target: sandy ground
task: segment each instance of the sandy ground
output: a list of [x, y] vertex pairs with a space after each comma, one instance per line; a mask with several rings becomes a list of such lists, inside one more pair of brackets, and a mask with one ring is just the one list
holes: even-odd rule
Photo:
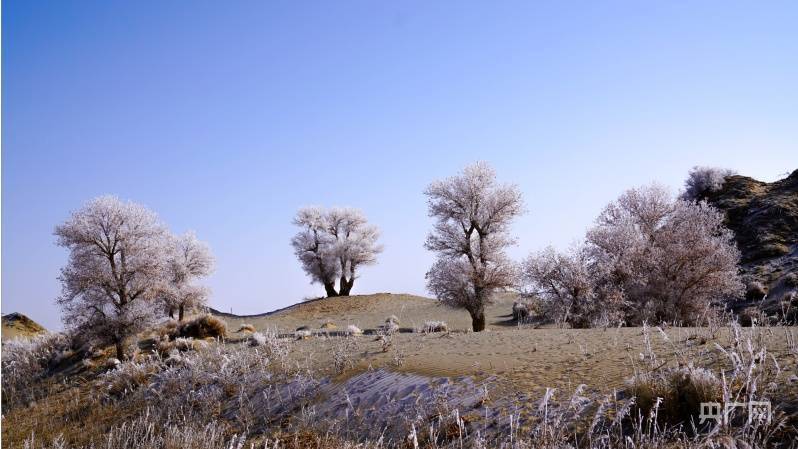
[[[609, 392], [623, 387], [626, 380], [650, 362], [645, 358], [647, 351], [642, 328], [568, 330], [523, 328], [516, 329], [490, 330], [478, 333], [422, 334], [401, 334], [393, 336], [390, 347], [383, 352], [383, 343], [368, 336], [341, 338], [316, 337], [294, 343], [295, 356], [322, 368], [333, 363], [333, 353], [347, 353], [352, 360], [353, 372], [380, 368], [432, 377], [470, 376], [477, 379], [494, 378], [496, 383], [514, 391], [542, 393], [547, 387], [571, 391], [580, 383], [597, 392]], [[668, 340], [654, 328], [650, 334], [651, 347], [656, 357], [656, 365], [675, 366], [681, 363], [716, 369], [726, 367], [726, 358], [715, 346], [715, 342], [726, 348], [730, 343], [729, 329], [722, 329], [712, 340], [707, 329], [681, 328], [664, 330]], [[798, 337], [798, 328], [781, 328], [770, 332], [762, 331], [759, 337], [786, 373], [796, 373], [796, 356], [789, 351], [787, 334]]]
[[[417, 327], [426, 320], [444, 320], [454, 332], [425, 334], [394, 334], [388, 345], [373, 336], [346, 337], [315, 337], [292, 344], [293, 357], [306, 361], [320, 369], [333, 366], [335, 357], [345, 358], [350, 365], [349, 374], [382, 368], [405, 373], [425, 375], [433, 378], [467, 376], [477, 379], [490, 378], [508, 390], [542, 394], [547, 387], [571, 391], [580, 383], [597, 392], [609, 392], [623, 387], [625, 381], [644, 365], [656, 364], [666, 366], [692, 363], [700, 367], [722, 368], [728, 361], [715, 344], [727, 347], [731, 344], [730, 330], [726, 328], [712, 332], [705, 328], [649, 328], [647, 337], [656, 360], [651, 362], [643, 328], [573, 329], [537, 328], [512, 324], [510, 313], [513, 299], [510, 295], [500, 299], [487, 309], [488, 330], [479, 333], [469, 332], [470, 318], [466, 312], [445, 307], [430, 299], [407, 295], [379, 294], [329, 299], [300, 304], [267, 316], [226, 319], [232, 332], [245, 322], [259, 329], [276, 329], [282, 332], [291, 331], [300, 326], [318, 327], [328, 319], [341, 328], [354, 324], [364, 329], [377, 327], [391, 314], [398, 315], [403, 327]], [[796, 374], [797, 348], [789, 348], [788, 336], [798, 337], [798, 328], [743, 329], [753, 340], [762, 342], [787, 373]]]

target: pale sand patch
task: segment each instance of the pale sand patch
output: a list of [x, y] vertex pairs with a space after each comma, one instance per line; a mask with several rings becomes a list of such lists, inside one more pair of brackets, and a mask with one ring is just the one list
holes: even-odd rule
[[[623, 388], [626, 380], [638, 370], [649, 369], [648, 361], [641, 360], [641, 354], [646, 354], [642, 328], [600, 329], [518, 329], [512, 328], [474, 333], [399, 334], [391, 337], [391, 346], [383, 353], [383, 343], [370, 336], [347, 337], [351, 343], [348, 349], [354, 368], [339, 378], [374, 369], [384, 369], [433, 377], [451, 377], [469, 376], [479, 380], [491, 377], [497, 385], [507, 390], [541, 394], [549, 387], [571, 392], [581, 383], [593, 391], [606, 393]], [[650, 338], [657, 365], [670, 366], [686, 363], [716, 369], [728, 367], [728, 361], [713, 344], [729, 347], [729, 329], [722, 329], [715, 339], [699, 345], [691, 336], [709, 334], [705, 328], [674, 328], [665, 330], [668, 341], [655, 329], [651, 329]], [[332, 366], [332, 354], [341, 348], [343, 338], [315, 338], [295, 343], [292, 356], [305, 361], [321, 371]], [[761, 330], [759, 336], [787, 375], [796, 372], [796, 357], [788, 350], [786, 333], [791, 332], [798, 337], [798, 328], [777, 328], [773, 331]]]
[[[470, 318], [466, 312], [443, 306], [431, 299], [409, 295], [376, 294], [305, 302], [268, 315], [256, 317], [224, 317], [231, 329], [244, 322], [251, 323], [258, 329], [275, 329], [286, 332], [305, 325], [317, 330], [325, 320], [331, 320], [341, 329], [352, 323], [365, 330], [381, 326], [389, 315], [398, 315], [402, 327], [418, 327], [426, 320], [443, 320], [456, 332], [423, 334], [394, 334], [387, 346], [372, 335], [352, 337], [316, 337], [293, 344], [291, 357], [333, 376], [333, 353], [349, 352], [350, 368], [336, 379], [340, 382], [370, 370], [382, 369], [437, 378], [461, 378], [467, 376], [478, 381], [490, 378], [498, 391], [540, 397], [548, 387], [569, 393], [582, 383], [598, 394], [624, 388], [625, 381], [637, 371], [650, 368], [649, 362], [641, 359], [647, 352], [642, 328], [570, 329], [519, 327], [510, 320], [514, 295], [504, 295], [486, 309], [487, 331], [470, 333]], [[687, 363], [717, 369], [728, 367], [728, 362], [714, 344], [729, 347], [730, 329], [721, 329], [713, 339], [707, 328], [671, 328], [660, 331], [654, 326], [648, 332], [656, 362], [664, 367]], [[778, 361], [787, 376], [795, 373], [798, 356], [791, 353], [787, 343], [788, 331], [798, 338], [798, 328], [745, 329], [763, 343]]]

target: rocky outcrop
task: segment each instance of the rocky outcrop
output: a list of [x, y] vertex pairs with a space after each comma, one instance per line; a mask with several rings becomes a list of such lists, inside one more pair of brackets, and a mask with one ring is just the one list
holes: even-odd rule
[[770, 314], [789, 315], [793, 322], [798, 315], [798, 281], [798, 170], [794, 170], [788, 177], [772, 183], [765, 183], [748, 177], [736, 175], [728, 176], [719, 190], [705, 193], [703, 199], [726, 213], [726, 226], [734, 231], [741, 254], [741, 266], [745, 280], [750, 285], [748, 301], [735, 305], [736, 309], [755, 307]]

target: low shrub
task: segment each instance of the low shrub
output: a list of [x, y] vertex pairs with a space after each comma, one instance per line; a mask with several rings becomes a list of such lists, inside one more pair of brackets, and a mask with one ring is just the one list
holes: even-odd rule
[[4, 409], [36, 399], [38, 392], [30, 386], [46, 375], [56, 365], [60, 363], [71, 349], [72, 341], [68, 336], [62, 333], [48, 333], [25, 339], [14, 339], [3, 343], [2, 352], [2, 402]]
[[[173, 342], [173, 349], [174, 349], [180, 352], [192, 351], [196, 351], [204, 349], [208, 347], [208, 342], [205, 340], [201, 340], [192, 338], [178, 337]], [[212, 337], [208, 337], [208, 339], [212, 339]]]
[[180, 324], [177, 320], [170, 319], [157, 328], [155, 332], [160, 339], [168, 338], [172, 339], [176, 338]]
[[747, 327], [764, 323], [766, 319], [764, 312], [756, 307], [747, 307], [739, 312], [738, 317], [740, 325]]
[[349, 324], [351, 325], [348, 325], [346, 330], [347, 334], [352, 335], [359, 335], [363, 334], [363, 332], [360, 328], [355, 325]]
[[636, 405], [644, 417], [656, 415], [662, 422], [673, 425], [685, 424], [688, 429], [692, 421], [698, 426], [698, 416], [700, 412], [700, 406], [702, 402], [723, 402], [723, 384], [712, 372], [705, 369], [689, 366], [668, 369], [658, 372], [637, 375], [628, 381], [628, 390], [636, 399]]
[[242, 324], [240, 328], [235, 332], [238, 333], [246, 332], [250, 333], [255, 333], [256, 331], [255, 327], [253, 325], [249, 324]]
[[118, 399], [132, 393], [143, 386], [148, 385], [152, 376], [161, 371], [165, 367], [161, 362], [160, 357], [153, 356], [141, 362], [136, 362], [130, 361], [123, 363], [116, 359], [108, 359], [105, 364], [108, 371], [100, 375], [96, 383], [96, 391], [100, 393], [104, 399]]
[[767, 293], [767, 289], [761, 282], [757, 281], [752, 281], [747, 283], [746, 288], [746, 299], [751, 300], [760, 300], [764, 298]]
[[512, 308], [512, 315], [514, 320], [521, 322], [526, 320], [529, 316], [529, 310], [526, 304], [518, 301], [514, 301]]
[[196, 339], [213, 338], [224, 338], [226, 335], [226, 326], [223, 321], [209, 314], [195, 318], [195, 319], [181, 323], [176, 327], [175, 331], [169, 338], [187, 337]]
[[685, 191], [682, 195], [683, 200], [698, 201], [710, 193], [718, 191], [721, 189], [727, 177], [736, 174], [732, 170], [715, 167], [706, 167], [696, 166], [691, 169], [685, 182]]
[[762, 257], [780, 257], [790, 253], [790, 247], [785, 244], [777, 242], [769, 242], [761, 245], [759, 249], [759, 255]]
[[276, 331], [274, 330], [265, 330], [262, 332], [258, 332], [254, 333], [249, 337], [248, 344], [252, 347], [262, 348], [267, 356], [272, 358], [280, 363], [284, 364], [289, 362], [289, 351], [288, 342], [284, 339], [280, 339]]
[[382, 326], [381, 326], [380, 330], [387, 334], [392, 334], [399, 331], [400, 326], [396, 323], [391, 321], [386, 321], [386, 323]]
[[254, 347], [258, 346], [262, 346], [266, 344], [266, 338], [263, 334], [258, 332], [255, 332], [250, 335], [248, 342], [249, 340], [249, 345]]
[[448, 332], [448, 327], [447, 323], [443, 321], [438, 321], [433, 320], [429, 321], [425, 321], [419, 331], [423, 333], [444, 332]]

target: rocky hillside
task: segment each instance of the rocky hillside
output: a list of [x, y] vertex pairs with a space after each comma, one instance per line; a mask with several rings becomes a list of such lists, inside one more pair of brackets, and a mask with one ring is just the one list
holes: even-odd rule
[[28, 317], [20, 313], [15, 312], [2, 316], [2, 339], [5, 340], [22, 337], [29, 337], [37, 335], [46, 331], [46, 329]]
[[777, 305], [798, 288], [798, 170], [794, 170], [788, 177], [772, 183], [765, 183], [748, 177], [737, 175], [728, 176], [719, 190], [705, 194], [705, 198], [711, 204], [726, 212], [726, 225], [735, 232], [737, 243], [742, 255], [742, 267], [749, 285], [762, 284], [761, 294], [756, 288], [749, 288], [749, 301], [760, 301], [767, 292], [766, 302], [771, 306]]

